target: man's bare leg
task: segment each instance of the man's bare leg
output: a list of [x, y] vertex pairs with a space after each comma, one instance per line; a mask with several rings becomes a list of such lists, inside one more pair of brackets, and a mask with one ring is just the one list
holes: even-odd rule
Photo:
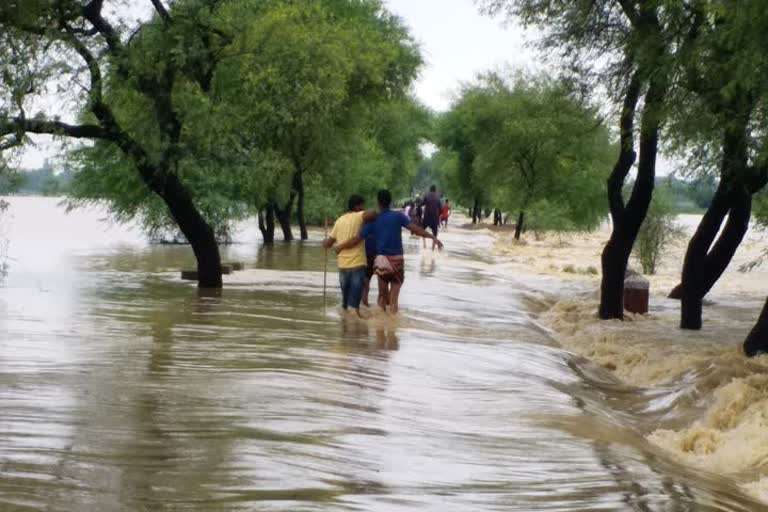
[[366, 307], [370, 307], [369, 300], [369, 296], [371, 280], [370, 278], [366, 278], [362, 294], [362, 304]]
[[399, 311], [399, 295], [402, 287], [402, 283], [392, 283], [390, 293], [390, 311], [393, 315], [397, 315]]
[[378, 303], [381, 308], [385, 311], [387, 310], [387, 306], [390, 301], [389, 286], [384, 280], [381, 276], [378, 277], [379, 289], [379, 294]]

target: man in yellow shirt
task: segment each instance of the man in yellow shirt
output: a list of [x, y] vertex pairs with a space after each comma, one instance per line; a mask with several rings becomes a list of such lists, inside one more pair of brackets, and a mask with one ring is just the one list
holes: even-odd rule
[[[343, 300], [342, 304], [344, 309], [352, 308], [360, 315], [359, 310], [366, 278], [367, 259], [364, 244], [357, 245], [339, 252], [337, 260], [340, 284]], [[365, 199], [358, 195], [354, 195], [349, 199], [348, 212], [343, 215], [336, 221], [329, 237], [322, 243], [327, 250], [336, 243], [343, 243], [357, 236], [365, 223], [375, 220], [377, 213], [373, 211], [365, 211]]]

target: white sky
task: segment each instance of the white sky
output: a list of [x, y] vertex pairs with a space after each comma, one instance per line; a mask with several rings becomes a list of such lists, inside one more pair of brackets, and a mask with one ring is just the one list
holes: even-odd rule
[[402, 17], [422, 47], [426, 65], [416, 85], [416, 95], [428, 106], [437, 111], [447, 110], [453, 93], [462, 82], [469, 81], [481, 72], [507, 67], [530, 70], [537, 68], [534, 50], [525, 46], [526, 41], [522, 29], [506, 24], [500, 20], [481, 15], [473, 0], [387, 0], [390, 10]]

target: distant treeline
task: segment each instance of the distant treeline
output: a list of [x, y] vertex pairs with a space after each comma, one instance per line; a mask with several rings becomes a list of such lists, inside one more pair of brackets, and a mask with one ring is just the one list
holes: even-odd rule
[[72, 179], [73, 174], [70, 170], [56, 171], [52, 165], [46, 163], [42, 168], [30, 170], [19, 170], [0, 173], [0, 195], [32, 195], [57, 196], [65, 194]]
[[[693, 214], [702, 213], [710, 206], [718, 185], [717, 181], [713, 178], [702, 178], [695, 180], [685, 180], [670, 176], [656, 177], [656, 189], [666, 191], [667, 195], [671, 201], [673, 212], [679, 214]], [[629, 183], [625, 189], [625, 197], [628, 197], [634, 183]]]

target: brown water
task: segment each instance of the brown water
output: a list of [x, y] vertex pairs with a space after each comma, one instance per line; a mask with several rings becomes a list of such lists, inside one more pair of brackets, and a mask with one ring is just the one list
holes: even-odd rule
[[[621, 383], [612, 373], [562, 349], [536, 319], [554, 303], [554, 294], [578, 296], [579, 286], [505, 270], [488, 255], [493, 240], [487, 233], [450, 229], [444, 237], [448, 250], [436, 257], [410, 241], [402, 318], [396, 322], [378, 316], [368, 323], [342, 319], [335, 308], [322, 309], [322, 253], [316, 241], [260, 250], [253, 230], [242, 231], [239, 244], [224, 249], [225, 259], [245, 261], [249, 269], [228, 278], [224, 292], [207, 296], [177, 278], [178, 270], [193, 264], [187, 247], [149, 247], [137, 230], [101, 222], [102, 213], [91, 210], [65, 215], [53, 199], [15, 198], [0, 230], [10, 239], [10, 274], [0, 290], [0, 511], [439, 511], [530, 510], [753, 511], [763, 507], [744, 494], [737, 479], [693, 469], [647, 439], [658, 428], [678, 428], [707, 406], [698, 377], [690, 374], [664, 386], [636, 387]], [[335, 300], [334, 273], [329, 280]]]

